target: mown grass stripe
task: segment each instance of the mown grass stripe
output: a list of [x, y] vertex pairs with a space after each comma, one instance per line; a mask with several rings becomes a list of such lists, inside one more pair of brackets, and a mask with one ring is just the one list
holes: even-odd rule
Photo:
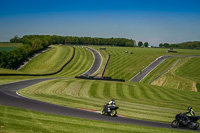
[[123, 99], [125, 98], [123, 91], [124, 88], [123, 87], [122, 83], [116, 83], [116, 87], [117, 97]]
[[111, 83], [106, 82], [104, 86], [104, 92], [103, 90], [104, 97], [110, 98], [110, 91]]
[[88, 93], [90, 88], [91, 88], [92, 83], [87, 81], [88, 82], [83, 82], [83, 84], [79, 92], [79, 95], [80, 97], [89, 98], [89, 93]]
[[98, 84], [96, 83], [92, 83], [92, 86], [91, 84], [88, 94], [89, 92], [89, 96], [96, 98], [98, 97], [97, 90]]

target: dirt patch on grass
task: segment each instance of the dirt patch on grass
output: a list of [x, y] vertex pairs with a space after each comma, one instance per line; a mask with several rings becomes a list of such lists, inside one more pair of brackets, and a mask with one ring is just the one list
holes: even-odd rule
[[166, 76], [163, 76], [153, 82], [152, 81], [152, 85], [162, 86], [166, 80]]
[[197, 92], [199, 91], [197, 91], [196, 82], [193, 82], [192, 87], [192, 91]]

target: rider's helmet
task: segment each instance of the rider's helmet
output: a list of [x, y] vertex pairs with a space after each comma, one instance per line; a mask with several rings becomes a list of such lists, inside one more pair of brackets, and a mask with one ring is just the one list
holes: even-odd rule
[[114, 102], [115, 100], [116, 99], [112, 99], [110, 100]]
[[191, 111], [192, 107], [189, 106], [188, 109], [188, 111]]

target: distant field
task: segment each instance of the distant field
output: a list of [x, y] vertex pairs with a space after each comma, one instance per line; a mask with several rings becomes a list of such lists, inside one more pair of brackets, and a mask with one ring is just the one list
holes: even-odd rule
[[8, 43], [0, 42], [0, 51], [5, 51], [3, 50], [7, 51], [11, 51], [17, 47], [20, 47], [24, 44], [18, 43]]
[[0, 42], [0, 47], [20, 47], [24, 45], [21, 43], [10, 43], [4, 42]]
[[75, 108], [82, 108], [93, 109], [101, 110], [102, 106], [103, 105], [113, 98], [116, 99], [117, 104], [120, 108], [119, 107], [118, 113], [126, 116], [127, 117], [154, 121], [171, 122], [176, 114], [181, 112], [185, 112], [188, 106], [192, 106], [197, 114], [200, 114], [199, 109], [200, 111], [199, 101], [200, 93], [171, 89], [155, 86], [139, 83], [130, 82], [126, 83], [120, 82], [98, 81], [85, 80], [73, 79], [55, 79], [57, 80], [46, 81], [26, 88], [19, 91], [20, 94], [31, 98], [44, 101]]

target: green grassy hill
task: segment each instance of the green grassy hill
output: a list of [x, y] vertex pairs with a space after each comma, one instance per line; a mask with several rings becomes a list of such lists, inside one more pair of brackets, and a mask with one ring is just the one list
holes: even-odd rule
[[[111, 54], [111, 57], [107, 68], [105, 72], [105, 76], [122, 79], [129, 80], [135, 75], [160, 56], [165, 55], [200, 55], [200, 51], [198, 50], [187, 50], [181, 49], [175, 50], [179, 52], [177, 53], [166, 53], [166, 50], [168, 49], [154, 48], [138, 48], [132, 47], [134, 48], [122, 47], [106, 47], [109, 54]], [[127, 51], [130, 53], [125, 53], [125, 51]], [[134, 54], [130, 54], [131, 51]]]
[[[170, 58], [164, 62], [144, 79], [141, 83], [131, 82], [127, 81], [161, 55], [169, 54], [190, 55], [200, 55], [200, 50], [175, 50], [179, 53], [165, 53], [167, 49], [149, 48], [106, 47], [106, 51], [102, 51], [96, 46], [92, 46], [102, 54], [103, 62], [99, 72], [100, 74], [109, 54], [112, 54], [104, 76], [120, 79], [125, 79], [126, 82], [93, 81], [89, 80], [74, 79], [73, 77], [81, 74], [89, 69], [93, 63], [93, 57], [92, 53], [84, 48], [75, 46], [76, 53], [73, 60], [65, 67], [63, 71], [50, 77], [72, 77], [70, 78], [57, 79], [43, 82], [18, 91], [19, 93], [28, 97], [48, 102], [76, 108], [84, 108], [101, 110], [103, 104], [114, 98], [119, 106], [118, 113], [127, 117], [155, 121], [167, 122], [168, 123], [172, 121], [177, 113], [185, 112], [188, 106], [192, 106], [197, 115], [200, 115], [200, 108], [199, 103], [200, 97], [200, 93], [191, 91], [190, 86], [195, 83], [196, 88], [200, 82], [199, 69], [199, 57], [191, 58], [185, 58], [181, 60], [167, 73], [150, 85], [147, 83], [163, 72], [176, 62], [179, 58], [178, 57]], [[112, 130], [118, 132], [181, 132], [176, 130], [162, 129], [128, 125], [118, 124], [120, 126], [111, 126], [117, 124], [66, 117], [50, 115], [2, 106], [0, 106], [1, 110], [0, 131], [10, 132], [14, 131], [19, 132], [23, 131], [22, 127], [25, 126], [24, 131], [28, 132], [33, 130], [25, 125], [32, 123], [37, 130], [43, 132], [49, 132], [50, 125], [54, 123], [56, 127], [60, 127], [62, 130], [57, 130], [52, 127], [52, 131], [67, 132], [77, 131], [78, 126], [83, 132], [94, 131], [101, 132], [101, 129], [108, 131]], [[36, 73], [39, 71], [43, 73], [56, 70], [62, 66], [63, 61], [68, 60], [71, 54], [71, 47], [65, 46], [56, 46], [54, 48], [45, 53], [44, 53], [37, 57], [29, 63], [29, 67], [24, 67], [20, 72], [31, 73]], [[0, 84], [20, 80], [35, 78], [40, 78], [38, 77], [20, 77], [22, 76], [12, 77], [0, 76]], [[26, 115], [26, 117], [19, 117], [23, 111]], [[16, 118], [24, 122], [19, 124]], [[42, 128], [37, 128], [39, 122]], [[90, 125], [95, 124], [94, 128]], [[44, 63], [44, 67], [40, 65]], [[73, 126], [65, 126], [68, 124]], [[129, 54], [131, 51], [134, 54]], [[12, 113], [15, 111], [19, 113]], [[127, 50], [129, 53], [125, 53]], [[163, 84], [159, 86], [162, 82]]]
[[63, 70], [64, 71], [62, 71], [53, 77], [57, 76], [55, 77], [72, 77], [80, 75], [88, 70], [89, 70], [93, 63], [94, 59], [93, 54], [88, 50], [84, 48], [75, 46], [75, 52], [76, 50], [74, 58]]
[[25, 65], [20, 71], [25, 73], [38, 74], [50, 73], [58, 71], [72, 56], [73, 52], [73, 48], [68, 46], [66, 46], [54, 45], [49, 51], [39, 55], [38, 57], [34, 58]]
[[166, 73], [159, 78], [152, 82], [153, 85], [162, 86], [168, 88], [178, 89], [182, 90], [186, 90], [195, 91], [195, 92], [200, 91], [200, 86], [198, 86], [200, 82], [200, 78], [199, 73], [200, 75], [199, 66], [200, 57], [179, 58], [178, 57], [174, 58], [171, 58], [165, 61], [157, 68], [148, 75], [142, 82], [144, 83], [148, 83], [162, 73], [172, 66], [176, 61], [178, 61], [177, 64]]

